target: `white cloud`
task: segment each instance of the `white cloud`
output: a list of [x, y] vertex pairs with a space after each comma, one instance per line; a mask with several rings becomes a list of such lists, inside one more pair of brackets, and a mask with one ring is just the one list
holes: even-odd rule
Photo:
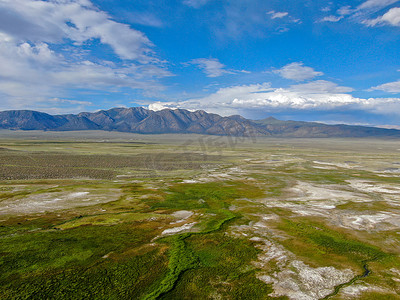
[[338, 14], [343, 16], [351, 14], [354, 11], [351, 8], [351, 6], [343, 6], [337, 10], [337, 12]]
[[336, 16], [330, 15], [332, 16], [327, 16], [323, 18], [320, 20], [318, 21], [321, 22], [337, 22], [341, 20], [342, 18], [343, 20], [343, 16]]
[[13, 37], [18, 41], [29, 41], [35, 43], [39, 42], [52, 43], [62, 43], [63, 39], [69, 39], [78, 45], [83, 43], [92, 39], [99, 39], [102, 43], [110, 46], [114, 51], [118, 55], [123, 59], [132, 59], [146, 61], [153, 60], [151, 48], [152, 44], [148, 38], [141, 32], [131, 28], [127, 25], [113, 21], [105, 12], [95, 9], [89, 1], [54, 0], [48, 1], [20, 0], [4, 0], [0, 2], [0, 31]]
[[399, 81], [391, 82], [376, 86], [371, 88], [371, 90], [380, 90], [391, 93], [400, 93], [400, 79]]
[[251, 108], [255, 109], [260, 108], [264, 108], [270, 110], [282, 110], [290, 109], [303, 110], [312, 109], [323, 110], [330, 109], [354, 103], [360, 100], [342, 92], [348, 92], [353, 90], [347, 87], [341, 87], [332, 82], [321, 80], [304, 84], [293, 85], [288, 88], [279, 88], [264, 92], [253, 90], [249, 93], [245, 95], [240, 95], [233, 100], [232, 103], [236, 107]]
[[149, 105], [149, 109], [156, 110], [160, 110], [166, 108], [182, 108], [192, 110], [205, 110], [209, 112], [218, 113], [222, 115], [230, 115], [235, 114], [238, 112], [236, 107], [232, 104], [233, 100], [238, 98], [245, 98], [254, 93], [264, 93], [272, 90], [269, 83], [262, 83], [264, 84], [259, 84], [235, 86], [219, 89], [214, 93], [202, 98], [198, 98], [177, 102], [157, 102]]
[[399, 1], [400, 0], [368, 0], [363, 2], [354, 8], [348, 5], [340, 7], [337, 11], [337, 16], [333, 15], [327, 16], [319, 20], [319, 22], [338, 22], [345, 17], [349, 20], [355, 22], [364, 24], [368, 26], [374, 26], [380, 23], [384, 23], [389, 24], [396, 26], [400, 23], [396, 17], [397, 13], [396, 11], [393, 11], [389, 14], [387, 13], [383, 16], [373, 19], [371, 19], [371, 16], [381, 11], [387, 7]]
[[199, 8], [203, 6], [208, 2], [211, 0], [184, 0], [183, 3], [184, 4], [191, 7], [195, 8]]
[[61, 55], [50, 50], [47, 44], [43, 43], [36, 45], [31, 45], [27, 43], [17, 44], [10, 42], [0, 42], [0, 49], [0, 94], [2, 98], [2, 108], [22, 108], [30, 105], [31, 107], [40, 102], [46, 102], [55, 97], [63, 97], [68, 93], [68, 89], [78, 88], [114, 92], [123, 87], [134, 89], [140, 89], [144, 91], [160, 91], [164, 88], [153, 78], [172, 75], [166, 70], [156, 65], [146, 65], [126, 64], [122, 66], [116, 66], [108, 63], [94, 62], [87, 60], [72, 62]]
[[343, 19], [344, 19], [345, 16], [352, 14], [355, 10], [351, 9], [351, 6], [341, 6], [337, 11], [338, 16], [332, 15], [326, 16], [317, 21], [318, 22], [337, 22]]
[[225, 74], [235, 74], [236, 71], [228, 70], [224, 68], [227, 67], [218, 60], [219, 59], [209, 58], [210, 59], [204, 58], [197, 58], [199, 59], [194, 59], [189, 62], [189, 64], [197, 65], [199, 68], [203, 70], [207, 77], [217, 77], [221, 76]]
[[332, 82], [324, 81], [317, 81], [307, 84], [292, 85], [288, 88], [272, 88], [269, 83], [235, 86], [219, 89], [214, 93], [202, 98], [192, 99], [179, 102], [158, 102], [148, 106], [153, 109], [172, 108], [182, 108], [194, 110], [201, 109], [211, 112], [223, 115], [230, 115], [239, 113], [256, 112], [264, 111], [266, 116], [269, 113], [275, 113], [291, 111], [315, 111], [326, 112], [338, 110], [360, 110], [375, 114], [389, 115], [400, 110], [400, 98], [373, 98], [365, 99], [354, 97], [348, 93], [353, 89], [346, 87], [342, 87]]
[[[93, 6], [89, 0], [52, 0], [48, 1], [32, 0], [0, 0], [0, 94], [3, 103], [0, 108], [15, 108], [47, 102], [54, 105], [61, 102], [51, 102], [54, 97], [63, 98], [68, 95], [68, 90], [79, 88], [113, 92], [123, 87], [145, 91], [160, 91], [164, 87], [155, 79], [172, 75], [165, 67], [163, 62], [156, 58], [151, 48], [153, 44], [144, 34], [124, 24], [113, 21], [109, 15]], [[115, 63], [106, 61], [99, 57], [94, 57], [90, 51], [84, 49], [95, 39], [111, 48], [122, 61]], [[64, 101], [62, 103], [78, 104]], [[85, 105], [82, 101], [79, 105]]]
[[271, 19], [277, 19], [282, 18], [288, 16], [288, 12], [281, 12], [269, 11], [267, 14], [271, 15]]
[[367, 25], [372, 27], [381, 24], [381, 25], [385, 25], [400, 26], [400, 7], [393, 7], [395, 8], [391, 8], [387, 13], [374, 19], [368, 20], [364, 20], [363, 23]]
[[354, 89], [349, 87], [338, 86], [336, 83], [330, 81], [322, 80], [316, 80], [318, 81], [308, 82], [310, 83], [292, 85], [289, 89], [297, 92], [308, 93], [348, 93], [354, 91]]
[[232, 101], [232, 104], [237, 107], [250, 108], [254, 109], [261, 108], [265, 108], [269, 110], [279, 111], [286, 110], [308, 110], [312, 109], [321, 110], [326, 110], [344, 106], [358, 102], [358, 99], [354, 98], [350, 95], [344, 94], [310, 94], [308, 95], [283, 89], [276, 89], [278, 90], [265, 95], [257, 95], [257, 97], [246, 99], [241, 99], [237, 98]]
[[155, 102], [148, 105], [148, 109], [154, 111], [159, 111], [165, 109], [176, 109], [180, 106], [173, 102], [163, 102], [157, 101], [159, 102]]
[[[152, 65], [139, 65], [132, 63], [127, 63], [122, 66], [116, 66], [107, 62], [102, 63], [100, 62], [95, 63], [88, 60], [76, 61], [70, 61], [62, 55], [50, 50], [48, 45], [44, 43], [40, 43], [36, 45], [32, 45], [28, 43], [17, 44], [13, 42], [2, 42], [0, 45], [0, 59], [2, 84], [0, 86], [0, 91], [2, 91], [10, 96], [17, 96], [23, 94], [31, 87], [28, 93], [32, 93], [33, 89], [38, 91], [32, 95], [49, 96], [41, 91], [40, 86], [46, 87], [49, 93], [55, 92], [54, 89], [62, 89], [63, 87], [74, 88], [78, 87], [89, 88], [126, 87], [146, 89], [148, 84], [151, 89], [155, 87], [156, 83], [151, 83], [151, 78], [158, 77], [172, 76], [169, 72], [160, 66]], [[25, 86], [25, 89], [15, 89], [16, 86]]]
[[93, 105], [93, 103], [89, 101], [85, 101], [73, 100], [65, 99], [53, 98], [48, 100], [51, 102], [62, 103], [74, 104], [78, 105], [82, 105], [86, 106], [89, 105]]
[[367, 26], [376, 26], [377, 24], [398, 26], [399, 22], [398, 17], [398, 13], [397, 8], [393, 8], [383, 15], [378, 17], [374, 19], [371, 19], [371, 16], [381, 11], [385, 8], [399, 1], [400, 0], [368, 0], [360, 4], [354, 11], [356, 12], [352, 16], [353, 19]]
[[363, 10], [376, 9], [380, 9], [395, 3], [399, 1], [397, 0], [368, 0], [364, 2], [357, 7], [357, 10]]
[[274, 70], [273, 72], [280, 75], [280, 76], [284, 78], [298, 81], [302, 81], [323, 75], [323, 73], [321, 72], [315, 71], [313, 68], [305, 66], [302, 62], [295, 62], [287, 65], [281, 68], [282, 69]]

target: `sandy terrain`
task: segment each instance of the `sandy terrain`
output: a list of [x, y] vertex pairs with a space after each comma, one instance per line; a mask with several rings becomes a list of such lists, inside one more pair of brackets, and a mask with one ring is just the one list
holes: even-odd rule
[[111, 189], [106, 192], [102, 191], [86, 189], [88, 190], [82, 190], [71, 192], [56, 192], [50, 193], [32, 194], [22, 198], [16, 199], [13, 198], [0, 202], [0, 215], [22, 215], [39, 213], [43, 213], [47, 211], [53, 211], [77, 207], [91, 206], [97, 204], [109, 202], [117, 200], [121, 196], [121, 191], [117, 189]]

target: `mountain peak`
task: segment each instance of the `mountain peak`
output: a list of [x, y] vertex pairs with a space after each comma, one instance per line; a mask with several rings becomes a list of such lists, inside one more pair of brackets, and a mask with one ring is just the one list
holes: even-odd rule
[[329, 125], [318, 123], [294, 121], [281, 121], [271, 116], [265, 119], [256, 121], [249, 120], [239, 115], [224, 117], [216, 114], [208, 113], [203, 110], [191, 111], [184, 109], [165, 109], [158, 111], [154, 111], [139, 107], [123, 108], [119, 107], [95, 112], [83, 112], [78, 114], [54, 115], [35, 111], [21, 110], [0, 112], [0, 129], [23, 130], [45, 130], [62, 131], [85, 130], [102, 130], [152, 134], [159, 133], [189, 133], [240, 136], [266, 136], [289, 137], [400, 137], [400, 130], [358, 126], [342, 125]]

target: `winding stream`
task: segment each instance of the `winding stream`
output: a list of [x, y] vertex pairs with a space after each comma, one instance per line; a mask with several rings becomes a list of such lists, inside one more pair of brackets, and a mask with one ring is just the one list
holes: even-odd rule
[[335, 287], [333, 292], [330, 294], [329, 294], [320, 300], [323, 300], [328, 299], [338, 294], [341, 289], [354, 283], [358, 280], [366, 277], [372, 272], [368, 267], [368, 263], [374, 261], [378, 259], [379, 258], [371, 258], [373, 259], [363, 260], [362, 262], [363, 266], [362, 266], [364, 270], [363, 274], [359, 275], [357, 275], [347, 282], [339, 285]]

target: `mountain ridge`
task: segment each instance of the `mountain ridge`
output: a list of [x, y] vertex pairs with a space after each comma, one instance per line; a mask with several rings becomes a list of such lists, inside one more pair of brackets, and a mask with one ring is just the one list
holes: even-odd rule
[[83, 112], [76, 114], [52, 115], [42, 112], [27, 110], [9, 110], [0, 112], [0, 129], [21, 130], [73, 131], [78, 130], [101, 130], [127, 132], [147, 134], [178, 133], [189, 133], [219, 135], [246, 136], [304, 137], [400, 137], [400, 130], [361, 126], [345, 125], [329, 125], [321, 123], [298, 121], [284, 121], [271, 117], [260, 120], [251, 120], [238, 115], [224, 117], [217, 114], [208, 113], [203, 110], [191, 111], [183, 109], [165, 109], [158, 111], [154, 111], [139, 107], [115, 108], [93, 112]]

